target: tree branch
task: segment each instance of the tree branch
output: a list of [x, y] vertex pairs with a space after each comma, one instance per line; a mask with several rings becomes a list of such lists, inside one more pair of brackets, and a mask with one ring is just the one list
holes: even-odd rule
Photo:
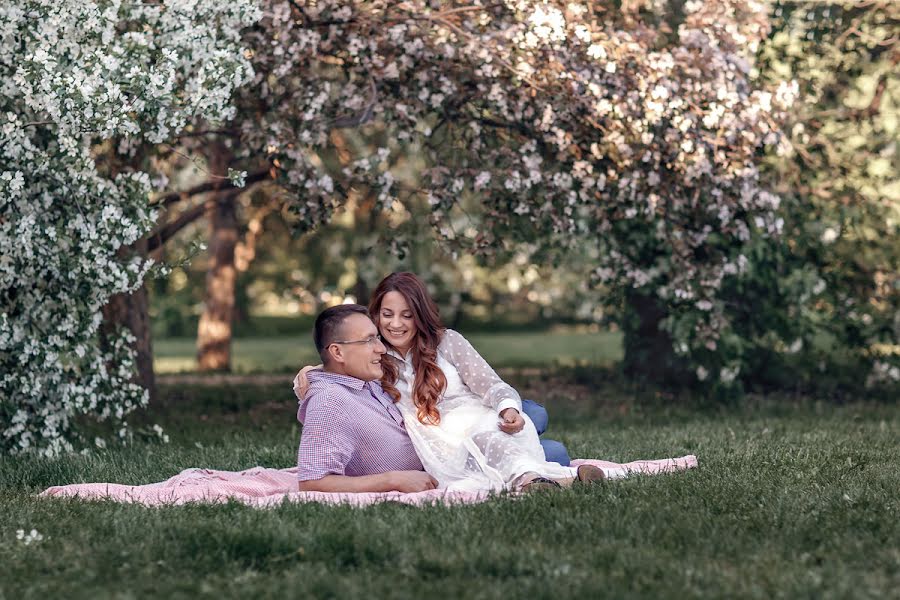
[[369, 85], [369, 96], [364, 107], [359, 113], [352, 115], [337, 118], [331, 122], [331, 127], [338, 129], [347, 128], [358, 127], [372, 120], [374, 113], [374, 108], [378, 100], [377, 87], [374, 78], [370, 76]]
[[[151, 202], [150, 206], [154, 208], [165, 207], [180, 201], [186, 200], [196, 195], [217, 190], [238, 189], [229, 181], [223, 181], [208, 181], [187, 190], [179, 192], [172, 192], [162, 196]], [[272, 177], [270, 169], [258, 171], [248, 175], [245, 179], [245, 188], [253, 184], [268, 179]]]
[[153, 258], [158, 260], [162, 246], [176, 235], [183, 229], [194, 222], [206, 213], [215, 203], [232, 202], [240, 194], [241, 188], [233, 188], [222, 189], [222, 193], [211, 196], [204, 202], [198, 204], [184, 211], [173, 221], [159, 227], [148, 236], [148, 253], [157, 253]]
[[175, 220], [160, 227], [153, 231], [148, 237], [148, 253], [152, 253], [162, 248], [162, 246], [184, 228], [206, 213], [207, 203], [203, 202], [183, 212]]
[[208, 130], [202, 130], [190, 132], [186, 131], [179, 134], [178, 138], [199, 137], [210, 135], [220, 135], [230, 137], [239, 137], [239, 132], [234, 129], [210, 129]]

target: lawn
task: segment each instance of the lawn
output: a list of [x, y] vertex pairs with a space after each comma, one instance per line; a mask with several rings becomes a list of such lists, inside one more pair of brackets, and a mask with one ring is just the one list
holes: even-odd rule
[[[702, 466], [686, 473], [626, 479], [595, 487], [456, 507], [413, 508], [388, 504], [364, 509], [296, 504], [263, 511], [238, 505], [196, 505], [151, 509], [113, 503], [36, 499], [35, 494], [50, 485], [87, 481], [148, 482], [162, 480], [191, 465], [234, 470], [256, 465], [292, 466], [299, 434], [289, 390], [249, 386], [165, 388], [147, 423], [161, 422], [171, 437], [169, 445], [148, 441], [87, 455], [48, 460], [5, 456], [0, 464], [0, 598], [164, 597], [505, 598], [516, 597], [773, 598], [897, 598], [900, 587], [900, 407], [874, 404], [832, 405], [815, 401], [751, 398], [740, 406], [720, 407], [689, 400], [636, 399], [613, 384], [592, 390], [559, 378], [536, 377], [515, 382], [527, 395], [544, 399], [551, 414], [551, 434], [567, 444], [573, 456], [595, 456], [620, 461], [695, 453]], [[15, 537], [17, 528], [41, 532], [43, 540], [27, 545]]]
[[[569, 330], [533, 333], [494, 333], [465, 335], [493, 367], [543, 367], [555, 365], [609, 365], [622, 357], [621, 332], [581, 332]], [[233, 369], [237, 372], [293, 372], [300, 366], [320, 362], [312, 344], [311, 335], [286, 337], [258, 337], [236, 338], [233, 344]], [[195, 369], [196, 341], [192, 338], [168, 338], [154, 341], [155, 368], [157, 373], [187, 372]]]

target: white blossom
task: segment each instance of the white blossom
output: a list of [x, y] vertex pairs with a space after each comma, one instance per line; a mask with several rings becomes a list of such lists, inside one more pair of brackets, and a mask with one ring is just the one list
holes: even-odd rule
[[94, 162], [93, 147], [107, 140], [126, 155], [140, 142], [163, 143], [194, 120], [225, 121], [235, 113], [229, 101], [235, 88], [248, 81], [254, 72], [242, 49], [241, 30], [261, 16], [258, 8], [249, 0], [230, 2], [168, 0], [160, 3], [25, 0], [0, 6], [0, 221], [0, 312], [0, 396], [7, 408], [0, 423], [0, 447], [9, 452], [36, 451], [48, 456], [75, 450], [75, 443], [103, 447], [103, 439], [79, 440], [73, 428], [79, 414], [121, 425], [129, 413], [147, 403], [147, 392], [131, 381], [135, 368], [129, 334], [108, 334], [103, 349], [98, 344], [102, 308], [113, 294], [130, 292], [141, 284], [151, 263], [123, 251], [151, 229], [156, 214], [147, 205], [152, 180], [147, 173], [126, 170], [109, 179]]
[[840, 235], [838, 229], [831, 227], [827, 227], [823, 232], [820, 238], [823, 244], [830, 244], [834, 242]]
[[44, 536], [34, 528], [27, 532], [21, 528], [16, 531], [16, 539], [25, 545], [29, 545], [33, 543], [40, 543], [44, 538]]

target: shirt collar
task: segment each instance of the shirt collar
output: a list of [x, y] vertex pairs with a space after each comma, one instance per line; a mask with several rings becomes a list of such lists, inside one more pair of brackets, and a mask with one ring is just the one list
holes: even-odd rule
[[316, 369], [308, 372], [307, 378], [310, 383], [317, 381], [330, 382], [339, 384], [354, 390], [362, 390], [366, 383], [365, 381], [348, 375], [339, 374]]
[[377, 395], [386, 394], [379, 380], [373, 380], [368, 382], [351, 376], [328, 372], [321, 369], [316, 369], [308, 372], [307, 378], [310, 383], [317, 381], [325, 381], [339, 384], [356, 391], [362, 390], [368, 386], [371, 391]]

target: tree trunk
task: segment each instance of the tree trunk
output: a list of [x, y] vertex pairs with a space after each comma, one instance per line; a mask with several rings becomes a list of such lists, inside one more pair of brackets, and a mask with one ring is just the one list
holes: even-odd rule
[[459, 330], [464, 314], [463, 293], [455, 291], [451, 294], [449, 306], [449, 318], [445, 317], [444, 323], [449, 323], [450, 329]]
[[256, 256], [257, 245], [264, 232], [264, 223], [266, 218], [275, 208], [274, 204], [268, 204], [258, 209], [251, 219], [247, 222], [247, 230], [242, 240], [237, 243], [235, 250], [235, 263], [236, 269], [240, 272], [246, 272], [254, 260]]
[[[378, 227], [378, 219], [380, 211], [377, 205], [375, 196], [370, 193], [359, 199], [355, 209], [355, 219], [357, 231], [362, 232], [362, 240], [370, 240], [375, 237]], [[367, 269], [365, 265], [368, 261], [363, 258], [370, 255], [373, 251], [373, 245], [367, 241], [363, 241], [364, 247], [356, 248], [356, 239], [352, 244], [357, 255], [356, 268], [356, 280], [351, 292], [356, 299], [356, 303], [368, 307], [372, 291], [364, 273]]]
[[235, 248], [238, 238], [236, 199], [237, 191], [230, 190], [213, 196], [208, 203], [207, 212], [210, 224], [209, 267], [207, 272], [204, 311], [199, 321], [197, 341], [199, 371], [231, 371], [231, 344], [235, 302], [235, 283], [236, 279]]
[[660, 328], [660, 323], [668, 314], [657, 298], [630, 290], [626, 295], [625, 317], [623, 323], [625, 354], [623, 364], [624, 374], [633, 379], [658, 385], [678, 387], [688, 384], [691, 380], [691, 375], [685, 362], [675, 355], [669, 334]]
[[358, 268], [357, 270], [356, 281], [351, 291], [356, 299], [356, 303], [367, 307], [370, 299], [370, 292], [365, 278]]
[[[101, 329], [101, 337], [115, 334], [122, 327], [127, 328], [136, 339], [132, 347], [136, 354], [137, 373], [135, 381], [148, 390], [151, 403], [156, 399], [155, 377], [153, 367], [152, 339], [150, 327], [149, 302], [146, 284], [142, 284], [140, 288], [129, 294], [115, 294], [101, 310], [104, 320]], [[143, 256], [147, 253], [147, 239], [141, 239], [132, 248]]]

